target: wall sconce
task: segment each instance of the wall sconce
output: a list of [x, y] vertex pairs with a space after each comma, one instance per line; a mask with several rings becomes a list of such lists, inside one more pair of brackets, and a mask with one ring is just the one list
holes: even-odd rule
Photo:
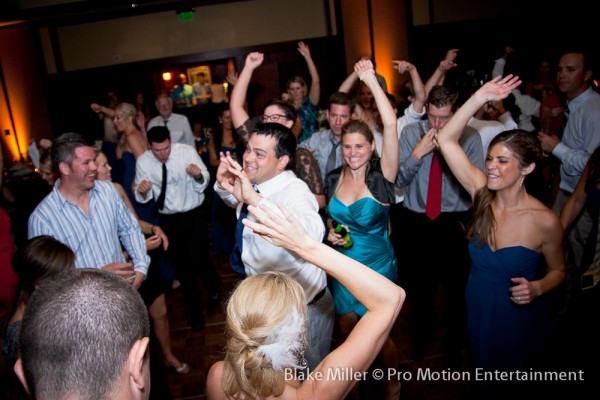
[[162, 75], [163, 80], [167, 82], [171, 80], [172, 78], [172, 76], [170, 72], [164, 72]]

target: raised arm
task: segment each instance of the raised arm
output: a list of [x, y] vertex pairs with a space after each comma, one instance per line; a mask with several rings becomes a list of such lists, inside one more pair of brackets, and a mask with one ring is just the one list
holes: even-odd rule
[[350, 75], [343, 81], [338, 90], [340, 92], [346, 93], [350, 93], [350, 92], [352, 88], [355, 84], [358, 78], [356, 72], [352, 71]]
[[93, 111], [99, 114], [100, 113], [104, 114], [106, 118], [107, 117], [112, 118], [114, 115], [114, 110], [112, 109], [96, 103], [91, 103], [90, 107]]
[[305, 60], [307, 64], [311, 78], [311, 84], [310, 89], [308, 95], [312, 104], [314, 105], [318, 105], [320, 100], [320, 78], [317, 69], [311, 56], [309, 48], [304, 42], [300, 41], [298, 44], [298, 50]]
[[474, 93], [456, 112], [440, 131], [437, 136], [437, 140], [440, 150], [453, 174], [461, 184], [473, 198], [477, 190], [486, 184], [487, 178], [484, 172], [471, 162], [460, 145], [459, 140], [463, 130], [469, 120], [485, 102], [500, 100], [508, 96], [512, 90], [521, 84], [520, 78], [510, 75], [504, 78], [498, 77], [487, 83]]
[[248, 88], [254, 70], [263, 63], [264, 53], [252, 52], [246, 58], [245, 64], [231, 93], [230, 106], [231, 115], [234, 128], [238, 128], [250, 117], [244, 107]]
[[392, 63], [395, 69], [397, 69], [400, 74], [404, 74], [405, 72], [409, 72], [412, 83], [414, 94], [414, 98], [412, 102], [412, 107], [415, 112], [420, 113], [424, 112], [424, 107], [426, 100], [426, 94], [425, 87], [418, 71], [416, 67], [412, 64], [407, 61], [397, 60], [393, 60]]
[[[260, 223], [244, 219], [243, 223], [255, 232], [274, 244], [290, 250], [309, 262], [316, 265], [345, 286], [368, 310], [359, 321], [344, 343], [326, 357], [312, 373], [321, 373], [325, 376], [338, 368], [346, 368], [357, 371], [366, 371], [374, 360], [388, 335], [401, 308], [405, 298], [404, 290], [380, 274], [317, 240], [310, 238], [298, 223], [284, 207], [280, 206], [283, 217], [265, 207], [256, 208], [250, 205], [249, 211], [257, 217]], [[314, 380], [310, 379], [305, 381], [298, 390], [304, 394], [317, 398], [344, 398], [355, 382], [351, 380], [318, 379]]]
[[357, 75], [373, 93], [374, 99], [382, 120], [383, 128], [383, 141], [381, 159], [381, 165], [383, 173], [386, 179], [391, 182], [395, 181], [398, 168], [399, 156], [396, 117], [392, 107], [383, 90], [376, 79], [372, 62], [369, 60], [360, 60], [354, 65], [354, 70]]
[[458, 54], [459, 49], [452, 49], [447, 51], [445, 59], [441, 61], [439, 65], [436, 69], [432, 75], [427, 81], [425, 85], [425, 96], [427, 96], [433, 86], [439, 85], [443, 83], [445, 78], [446, 72], [456, 66], [455, 60]]

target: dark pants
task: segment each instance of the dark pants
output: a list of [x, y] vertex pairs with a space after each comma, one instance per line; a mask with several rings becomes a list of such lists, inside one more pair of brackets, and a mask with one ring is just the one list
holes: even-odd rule
[[469, 222], [471, 212], [443, 213], [432, 222], [424, 213], [416, 213], [404, 208], [400, 217], [406, 224], [396, 233], [400, 237], [398, 259], [400, 285], [405, 287], [412, 306], [413, 346], [424, 353], [432, 334], [434, 322], [434, 301], [438, 285], [443, 288], [443, 298], [444, 310], [443, 323], [446, 329], [445, 344], [446, 355], [460, 351], [466, 342], [466, 315], [465, 292], [466, 282], [471, 261], [469, 256], [465, 231], [462, 226]]
[[193, 319], [197, 321], [203, 319], [202, 308], [202, 301], [197, 282], [200, 277], [210, 297], [221, 293], [221, 278], [216, 272], [209, 250], [209, 237], [206, 212], [204, 204], [194, 209], [185, 212], [168, 215], [160, 214], [160, 224], [169, 239], [168, 253], [173, 263], [177, 277], [181, 283], [181, 288], [186, 306]]

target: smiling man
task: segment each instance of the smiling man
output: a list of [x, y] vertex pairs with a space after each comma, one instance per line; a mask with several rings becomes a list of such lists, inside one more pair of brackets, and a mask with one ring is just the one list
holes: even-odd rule
[[283, 204], [298, 220], [311, 237], [318, 241], [322, 241], [325, 230], [315, 197], [306, 184], [294, 175], [292, 162], [296, 149], [296, 140], [291, 130], [283, 125], [275, 123], [258, 123], [249, 138], [243, 158], [243, 167], [228, 154], [221, 154], [221, 162], [218, 169], [215, 190], [228, 205], [238, 208], [238, 229], [236, 233], [236, 245], [232, 259], [232, 267], [238, 271], [244, 271], [246, 275], [254, 275], [268, 271], [280, 271], [296, 279], [304, 289], [309, 311], [309, 320], [310, 350], [306, 352], [308, 366], [312, 371], [329, 352], [333, 327], [333, 299], [327, 288], [326, 274], [319, 268], [285, 249], [273, 245], [241, 224], [247, 205], [257, 206], [261, 204], [276, 210], [279, 203]]
[[[52, 147], [52, 155], [53, 169], [61, 174], [51, 193], [44, 198], [29, 218], [28, 233], [29, 238], [41, 235], [50, 235], [71, 248], [76, 255], [76, 268], [90, 267], [106, 270], [125, 279], [137, 289], [142, 283], [147, 273], [149, 261], [146, 251], [145, 240], [135, 217], [127, 207], [110, 181], [96, 181], [97, 164], [94, 149], [80, 135], [73, 133], [64, 133], [55, 140]], [[131, 258], [132, 263], [126, 262], [122, 251], [121, 242]]]

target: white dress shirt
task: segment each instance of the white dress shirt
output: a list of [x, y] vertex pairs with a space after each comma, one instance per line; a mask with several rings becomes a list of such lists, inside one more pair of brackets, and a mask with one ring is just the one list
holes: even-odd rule
[[[172, 214], [185, 212], [200, 206], [204, 200], [204, 190], [208, 186], [210, 175], [205, 165], [194, 148], [186, 144], [174, 143], [171, 147], [171, 152], [166, 162], [167, 170], [167, 183], [164, 207], [160, 213], [165, 214]], [[140, 203], [146, 203], [153, 198], [158, 199], [161, 190], [162, 176], [162, 163], [152, 154], [151, 150], [147, 150], [136, 160], [136, 174], [134, 184], [135, 199]], [[203, 179], [195, 179], [187, 173], [186, 169], [191, 163], [201, 168]], [[145, 199], [137, 190], [139, 185], [142, 180], [152, 183], [152, 190], [147, 193]]]
[[159, 115], [151, 119], [148, 124], [147, 130], [155, 126], [165, 126], [169, 129], [171, 139], [171, 143], [184, 143], [194, 147], [195, 145], [194, 137], [188, 118], [185, 116], [180, 114], [172, 113], [168, 119], [166, 125], [164, 123], [163, 117]]
[[[244, 226], [242, 259], [248, 276], [254, 275], [268, 271], [279, 271], [295, 279], [303, 287], [308, 304], [326, 285], [326, 275], [324, 271], [287, 250], [270, 243], [259, 235], [253, 233], [251, 229]], [[318, 212], [319, 208], [314, 196], [310, 191], [306, 183], [299, 179], [293, 172], [288, 170], [261, 184], [256, 186], [262, 198], [259, 204], [264, 204], [280, 213], [277, 204], [282, 203], [298, 221], [310, 236], [320, 242], [324, 238], [325, 228], [323, 222]], [[238, 207], [238, 215], [242, 205], [232, 194], [219, 186], [217, 181], [214, 187], [217, 193], [229, 206]], [[250, 212], [248, 217], [255, 220]]]
[[476, 129], [481, 137], [483, 152], [483, 158], [484, 162], [487, 157], [489, 144], [499, 134], [508, 130], [518, 129], [518, 125], [513, 119], [509, 111], [507, 111], [498, 117], [498, 120], [481, 120], [473, 117], [469, 120], [468, 125]]

